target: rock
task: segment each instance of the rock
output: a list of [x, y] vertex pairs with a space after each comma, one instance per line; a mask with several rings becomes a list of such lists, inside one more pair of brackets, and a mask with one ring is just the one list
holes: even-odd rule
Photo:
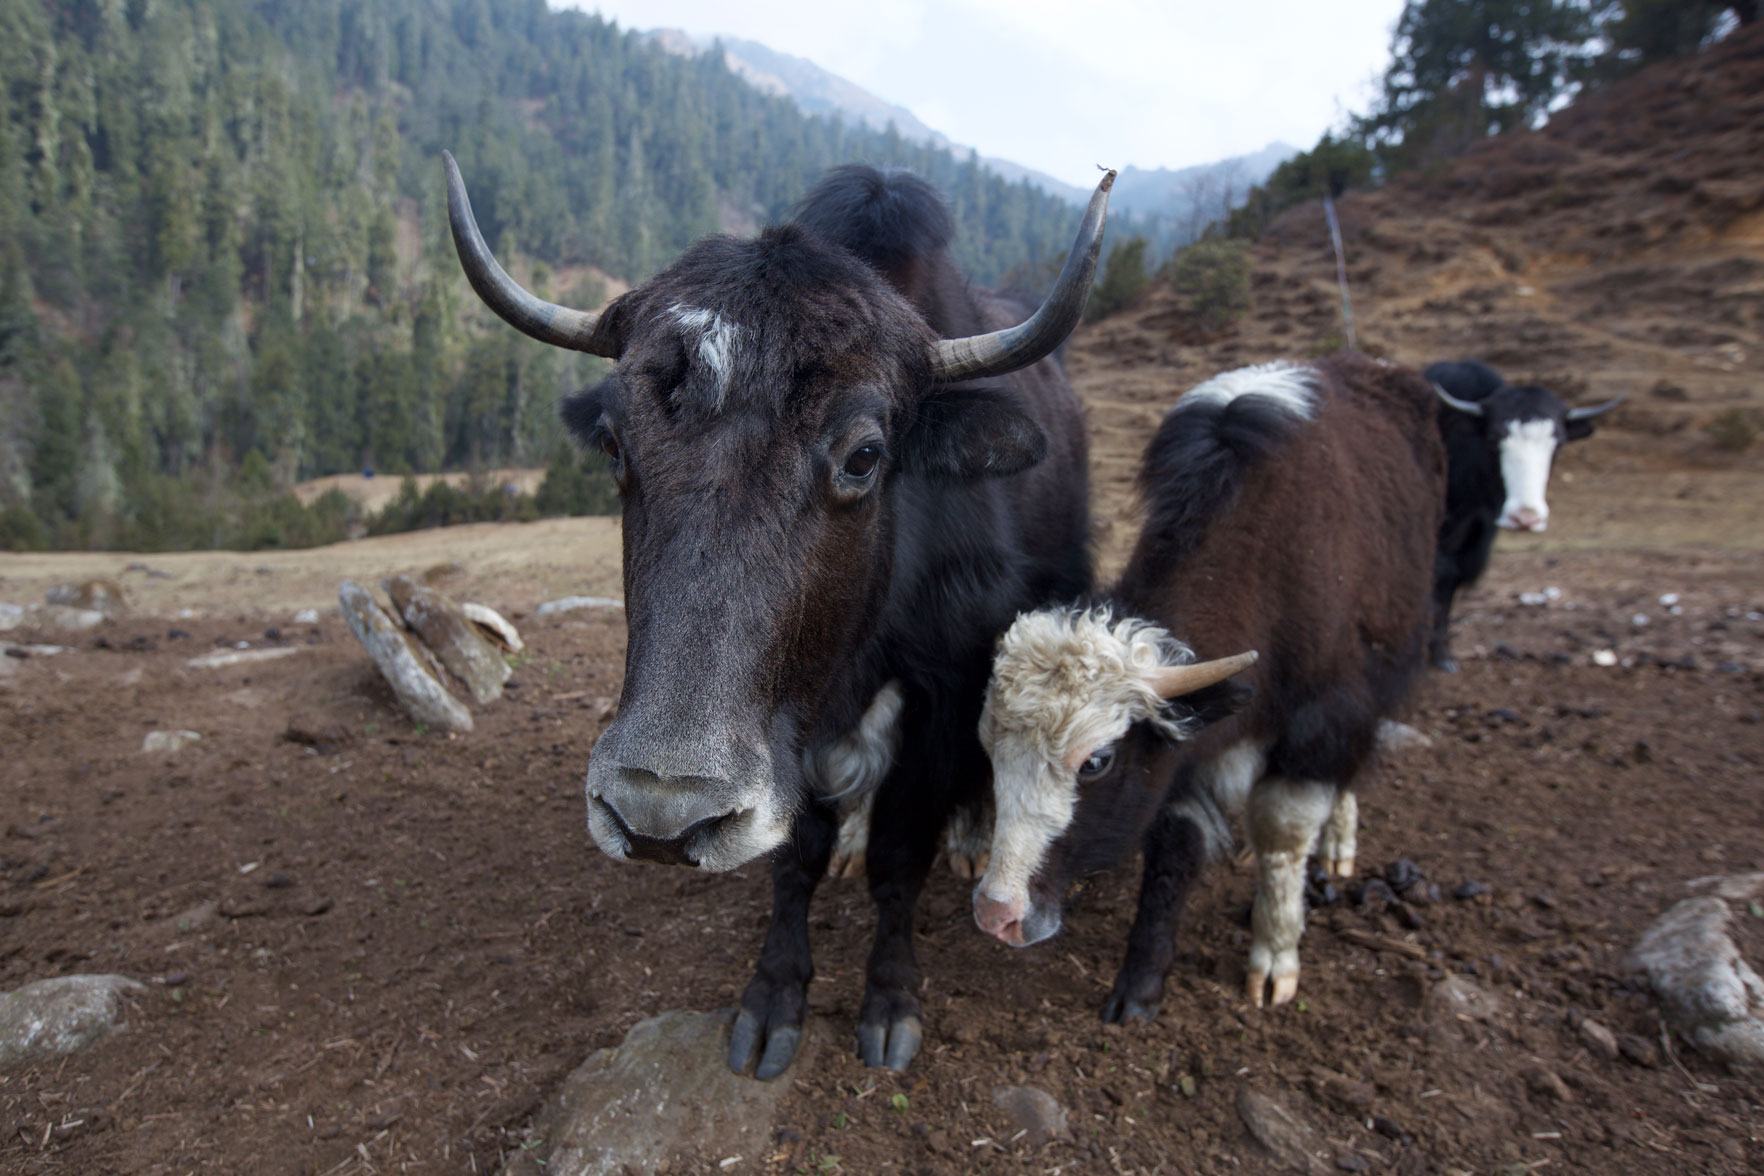
[[16, 628], [23, 624], [27, 612], [22, 606], [6, 603], [0, 603], [0, 631]]
[[1582, 1018], [1575, 1029], [1581, 1041], [1592, 1054], [1606, 1061], [1614, 1061], [1619, 1055], [1619, 1045], [1615, 1034], [1602, 1024], [1589, 1018]]
[[623, 601], [612, 598], [589, 596], [570, 596], [539, 604], [535, 615], [545, 616], [588, 608], [624, 608]]
[[1375, 1098], [1375, 1089], [1371, 1084], [1355, 1080], [1332, 1070], [1320, 1066], [1313, 1068], [1310, 1085], [1312, 1094], [1321, 1101], [1356, 1117], [1363, 1117], [1370, 1108]]
[[1423, 1002], [1423, 1013], [1429, 1022], [1437, 1024], [1454, 1024], [1468, 1021], [1493, 1024], [1503, 1020], [1504, 1004], [1499, 996], [1460, 974], [1450, 974], [1435, 984], [1428, 991]]
[[189, 659], [186, 664], [192, 668], [216, 668], [274, 660], [302, 652], [305, 647], [291, 646], [238, 650], [225, 650]]
[[524, 643], [514, 625], [488, 606], [473, 602], [464, 602], [459, 606], [466, 616], [484, 632], [489, 639], [510, 652], [519, 653], [524, 649]]
[[1485, 884], [1471, 880], [1465, 880], [1457, 887], [1452, 892], [1454, 899], [1465, 901], [1479, 897], [1492, 894], [1492, 889]]
[[330, 724], [306, 714], [296, 714], [290, 718], [282, 736], [284, 740], [313, 748], [319, 755], [334, 755], [340, 748], [353, 742], [353, 734], [348, 726], [341, 724]]
[[1329, 1150], [1314, 1130], [1272, 1098], [1244, 1087], [1239, 1090], [1236, 1102], [1238, 1115], [1253, 1138], [1270, 1153], [1279, 1166], [1286, 1169], [1321, 1176], [1332, 1169], [1320, 1156]]
[[75, 608], [67, 605], [49, 603], [42, 605], [31, 605], [28, 611], [30, 623], [49, 627], [76, 631], [94, 628], [105, 621], [105, 614], [97, 610]]
[[1622, 1056], [1633, 1064], [1646, 1068], [1657, 1068], [1660, 1064], [1660, 1055], [1657, 1046], [1647, 1038], [1632, 1034], [1624, 1034], [1619, 1037], [1618, 1046]]
[[1379, 750], [1388, 753], [1399, 753], [1433, 747], [1433, 739], [1410, 725], [1386, 719], [1379, 722], [1376, 732], [1376, 742]]
[[482, 705], [500, 699], [504, 683], [512, 672], [496, 648], [457, 604], [433, 588], [416, 583], [406, 576], [395, 576], [387, 584], [392, 601], [406, 623], [437, 656], [448, 671], [465, 686], [475, 701]]
[[[686, 1172], [674, 1158], [688, 1151], [747, 1159], [736, 1171], [758, 1171], [771, 1142], [772, 1121], [778, 1104], [791, 1087], [789, 1080], [759, 1081], [730, 1072], [726, 1059], [727, 1028], [734, 1016], [733, 1009], [716, 1012], [671, 1011], [637, 1023], [618, 1047], [596, 1050], [567, 1079], [536, 1121], [531, 1136], [542, 1143], [523, 1150], [505, 1169], [512, 1176], [623, 1176], [626, 1172], [650, 1174], [667, 1164]], [[803, 1072], [817, 1042], [811, 1031], [787, 1074]]]
[[1535, 1064], [1526, 1068], [1521, 1075], [1527, 1086], [1533, 1094], [1546, 1101], [1566, 1103], [1573, 1101], [1573, 1096], [1564, 1082], [1555, 1072], [1540, 1064]]
[[338, 591], [344, 619], [392, 686], [402, 706], [414, 720], [441, 730], [468, 732], [474, 727], [471, 714], [420, 661], [404, 633], [366, 591], [351, 581], [345, 580]]
[[1677, 903], [1648, 928], [1630, 957], [1630, 966], [1645, 975], [1660, 1000], [1668, 1023], [1705, 1056], [1736, 1069], [1764, 1069], [1764, 981], [1743, 957], [1728, 930], [1731, 912], [1727, 901], [1750, 901], [1764, 888], [1764, 875], [1753, 874], [1720, 879], [1699, 879], [1691, 885], [1706, 892]]
[[316, 624], [320, 619], [318, 611], [312, 608], [307, 608], [296, 611], [291, 619], [294, 624]]
[[0, 1071], [66, 1056], [86, 1048], [124, 1028], [122, 997], [146, 991], [143, 984], [119, 975], [74, 975], [39, 981], [0, 995]]
[[1025, 1132], [1021, 1141], [1038, 1148], [1055, 1138], [1070, 1138], [1068, 1112], [1053, 1096], [1038, 1088], [1025, 1086], [999, 1087], [993, 1094], [994, 1104], [1007, 1113], [1013, 1124], [1013, 1135], [1018, 1131]]
[[62, 606], [84, 611], [96, 611], [104, 617], [125, 616], [130, 609], [122, 587], [113, 580], [92, 578], [77, 585], [69, 584], [58, 585], [49, 589], [45, 596], [46, 603], [52, 606]]
[[201, 740], [201, 733], [189, 730], [155, 730], [147, 733], [143, 740], [142, 751], [147, 753], [160, 752], [175, 752], [187, 745]]

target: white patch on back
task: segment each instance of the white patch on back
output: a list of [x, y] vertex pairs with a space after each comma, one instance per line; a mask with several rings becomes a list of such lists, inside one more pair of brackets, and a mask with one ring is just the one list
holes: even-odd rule
[[733, 375], [735, 352], [740, 333], [739, 327], [713, 311], [676, 304], [669, 311], [683, 331], [695, 337], [699, 362], [711, 371], [716, 397], [712, 411], [720, 411]]
[[1241, 396], [1256, 395], [1272, 400], [1291, 415], [1306, 420], [1312, 419], [1315, 411], [1315, 372], [1311, 367], [1288, 361], [1276, 361], [1219, 374], [1189, 391], [1178, 400], [1174, 410], [1200, 404], [1227, 404]]
[[1545, 493], [1557, 441], [1556, 424], [1550, 418], [1511, 422], [1499, 448], [1501, 473], [1505, 491], [1505, 501], [1497, 524], [1508, 528], [1519, 527], [1519, 512], [1527, 509], [1535, 515], [1535, 524], [1529, 529], [1541, 531], [1546, 528], [1549, 511]]

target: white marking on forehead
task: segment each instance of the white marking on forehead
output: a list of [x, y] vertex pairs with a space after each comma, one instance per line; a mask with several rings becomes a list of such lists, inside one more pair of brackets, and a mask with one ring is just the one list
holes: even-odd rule
[[1505, 499], [1498, 522], [1504, 526], [1515, 526], [1520, 512], [1527, 509], [1536, 516], [1537, 524], [1533, 529], [1543, 530], [1549, 514], [1546, 498], [1546, 489], [1554, 453], [1558, 444], [1556, 422], [1548, 418], [1511, 421], [1500, 443], [1499, 452]]
[[713, 411], [721, 410], [733, 373], [735, 353], [741, 328], [711, 310], [676, 303], [670, 309], [671, 315], [684, 332], [696, 337], [698, 359], [712, 374], [716, 396]]
[[1077, 774], [1065, 765], [1081, 753], [1118, 740], [1135, 721], [1151, 721], [1177, 739], [1189, 732], [1166, 713], [1150, 677], [1161, 666], [1192, 662], [1194, 653], [1155, 624], [1135, 619], [1114, 620], [1106, 607], [1088, 611], [1048, 610], [1020, 615], [1000, 641], [980, 723], [980, 737], [992, 760], [996, 811], [991, 858], [980, 892], [1000, 901], [1026, 901], [1028, 886], [1052, 845], [1070, 825], [1077, 801]]
[[1311, 367], [1287, 361], [1276, 361], [1219, 374], [1189, 391], [1177, 403], [1175, 409], [1202, 404], [1227, 404], [1241, 396], [1258, 395], [1274, 401], [1291, 415], [1308, 421], [1315, 413], [1315, 372]]

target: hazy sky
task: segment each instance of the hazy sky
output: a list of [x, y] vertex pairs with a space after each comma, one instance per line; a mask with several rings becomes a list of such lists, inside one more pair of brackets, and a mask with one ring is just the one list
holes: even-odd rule
[[1099, 164], [1179, 167], [1255, 150], [1275, 139], [1306, 148], [1346, 110], [1363, 110], [1388, 56], [1390, 34], [1403, 0], [1212, 0], [1206, 4], [1187, 0], [871, 0], [867, 2], [776, 0], [552, 0], [553, 4], [598, 11], [628, 29], [667, 27], [746, 38], [807, 59], [910, 111], [956, 141], [1088, 187]]

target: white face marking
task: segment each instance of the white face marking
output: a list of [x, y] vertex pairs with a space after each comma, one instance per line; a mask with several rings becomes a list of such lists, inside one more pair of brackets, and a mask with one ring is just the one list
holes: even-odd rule
[[1244, 395], [1256, 395], [1272, 400], [1291, 415], [1306, 420], [1313, 419], [1315, 408], [1314, 370], [1309, 367], [1286, 361], [1276, 362], [1248, 367], [1217, 375], [1186, 393], [1174, 407], [1178, 410], [1193, 405], [1212, 403], [1226, 404]]
[[1500, 443], [1500, 464], [1505, 493], [1505, 501], [1496, 525], [1514, 529], [1541, 531], [1546, 529], [1549, 512], [1545, 492], [1557, 443], [1556, 424], [1551, 420], [1512, 421]]
[[738, 327], [710, 310], [676, 304], [669, 309], [677, 323], [686, 333], [696, 336], [698, 360], [712, 372], [716, 396], [715, 409], [720, 411], [733, 373], [736, 347], [741, 333]]
[[1158, 626], [1139, 620], [1114, 621], [1106, 609], [1083, 612], [1049, 610], [1021, 615], [1000, 641], [978, 734], [993, 764], [995, 814], [991, 858], [978, 892], [994, 901], [1027, 910], [1028, 887], [1053, 844], [1070, 827], [1078, 796], [1077, 765], [1093, 750], [1119, 740], [1135, 721], [1159, 722], [1176, 738], [1187, 733], [1166, 717], [1150, 678], [1162, 665], [1192, 662], [1193, 653]]

